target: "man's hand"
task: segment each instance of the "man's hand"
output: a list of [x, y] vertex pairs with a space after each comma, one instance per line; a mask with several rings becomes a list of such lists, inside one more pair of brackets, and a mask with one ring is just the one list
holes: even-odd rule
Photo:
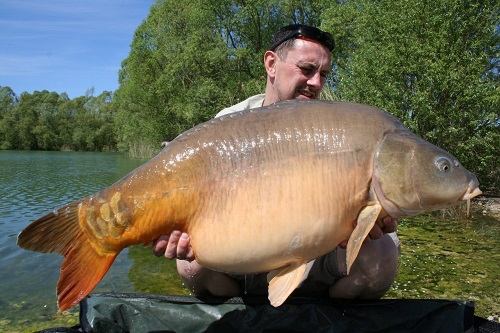
[[156, 256], [164, 256], [168, 259], [176, 259], [187, 260], [191, 261], [195, 259], [194, 253], [190, 244], [189, 234], [185, 233], [178, 230], [174, 230], [170, 235], [163, 235], [154, 241], [152, 246], [153, 252]]
[[[381, 219], [377, 219], [376, 223], [366, 238], [365, 237], [364, 243], [381, 238], [384, 234], [388, 233], [397, 232], [397, 220], [390, 216], [386, 216]], [[346, 249], [347, 244], [347, 240], [340, 242], [339, 246]]]
[[385, 216], [384, 218], [380, 219], [378, 219], [369, 234], [370, 239], [374, 240], [378, 239], [387, 233], [391, 233], [397, 231], [397, 220], [393, 218], [390, 216]]

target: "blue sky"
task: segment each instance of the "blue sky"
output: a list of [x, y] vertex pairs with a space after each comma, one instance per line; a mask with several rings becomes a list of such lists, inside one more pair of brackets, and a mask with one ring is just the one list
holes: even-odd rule
[[106, 90], [113, 91], [118, 88], [118, 72], [122, 62], [128, 55], [134, 32], [141, 22], [146, 19], [154, 0], [87, 0], [83, 1], [67, 0], [1, 0], [0, 13], [0, 86], [9, 86], [18, 96], [25, 91], [29, 93], [45, 90], [61, 93], [66, 92], [71, 99], [85, 95], [88, 89], [94, 87], [94, 97]]

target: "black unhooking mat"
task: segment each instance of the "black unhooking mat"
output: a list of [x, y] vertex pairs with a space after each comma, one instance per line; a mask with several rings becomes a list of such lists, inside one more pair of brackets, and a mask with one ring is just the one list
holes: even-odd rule
[[265, 298], [253, 297], [230, 298], [173, 296], [169, 295], [129, 294], [91, 294], [80, 303], [80, 325], [72, 328], [53, 328], [42, 332], [68, 332], [175, 332], [179, 333], [216, 332], [262, 333], [291, 332], [327, 332], [331, 333], [376, 332], [452, 333], [461, 332], [473, 333], [478, 332], [500, 332], [499, 325], [474, 316], [474, 303], [465, 301], [441, 300], [393, 300], [387, 299], [372, 301], [343, 301], [327, 299], [316, 299], [291, 297], [280, 307], [272, 307]]

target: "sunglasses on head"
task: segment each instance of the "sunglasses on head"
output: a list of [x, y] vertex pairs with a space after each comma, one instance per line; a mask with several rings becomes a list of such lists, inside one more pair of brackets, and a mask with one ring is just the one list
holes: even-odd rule
[[302, 36], [313, 40], [318, 42], [329, 49], [330, 53], [334, 48], [334, 42], [333, 37], [330, 33], [326, 32], [314, 27], [300, 27], [295, 30], [290, 32], [290, 33], [280, 40], [274, 43], [268, 50], [273, 51], [280, 45], [286, 41], [298, 36]]

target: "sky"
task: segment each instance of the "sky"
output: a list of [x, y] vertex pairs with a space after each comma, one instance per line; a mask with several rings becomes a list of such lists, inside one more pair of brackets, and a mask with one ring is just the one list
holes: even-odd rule
[[18, 97], [23, 92], [31, 93], [44, 90], [54, 91], [60, 94], [66, 92], [70, 99], [85, 95], [89, 89], [94, 88], [94, 97], [105, 91], [115, 91], [118, 87], [118, 72], [121, 67], [121, 63], [128, 55], [135, 30], [146, 19], [154, 0], [30, 0], [0, 0], [0, 86], [9, 86]]

